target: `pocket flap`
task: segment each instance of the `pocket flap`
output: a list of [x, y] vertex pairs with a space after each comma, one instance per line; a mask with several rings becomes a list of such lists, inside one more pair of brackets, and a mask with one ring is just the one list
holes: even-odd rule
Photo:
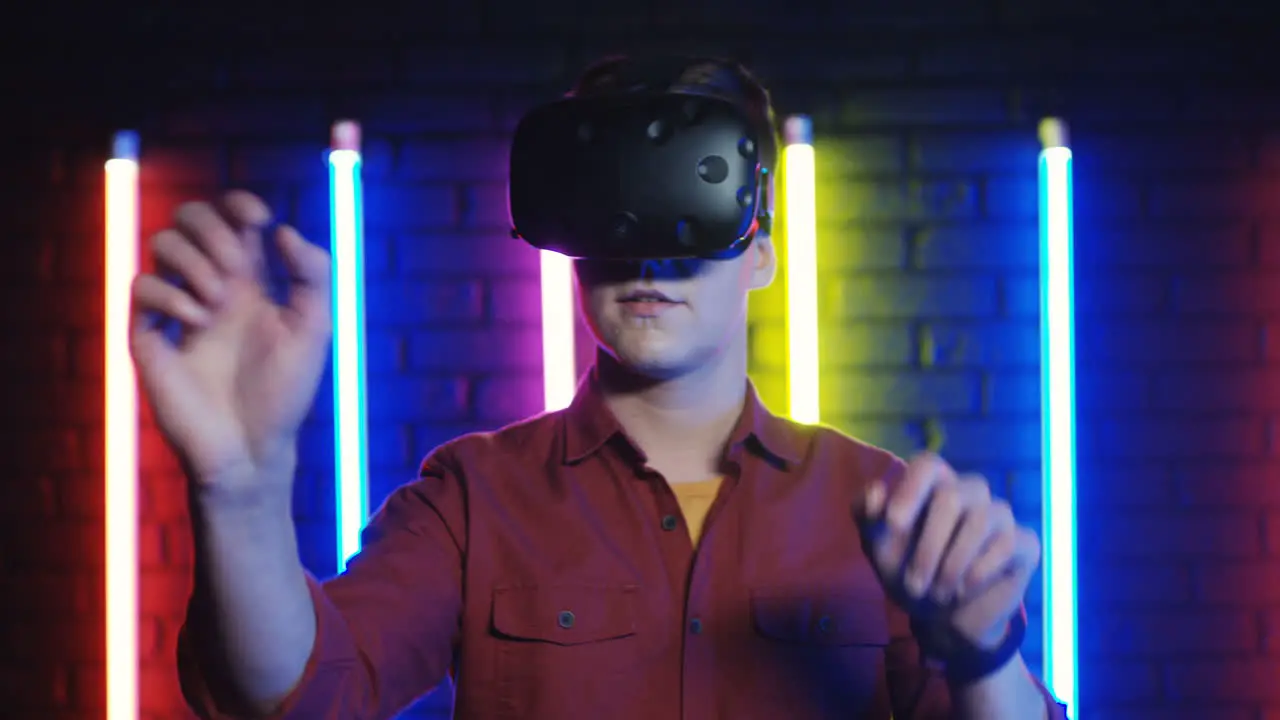
[[831, 594], [806, 596], [802, 594], [779, 594], [760, 591], [752, 594], [751, 607], [753, 623], [760, 634], [776, 640], [803, 644], [840, 646], [847, 645], [886, 646], [889, 638], [888, 623], [883, 602], [870, 601], [866, 596]]
[[563, 645], [574, 645], [627, 637], [635, 633], [635, 598], [638, 590], [637, 586], [567, 585], [517, 586], [495, 588], [493, 595], [493, 630], [500, 635], [515, 639], [548, 642]]

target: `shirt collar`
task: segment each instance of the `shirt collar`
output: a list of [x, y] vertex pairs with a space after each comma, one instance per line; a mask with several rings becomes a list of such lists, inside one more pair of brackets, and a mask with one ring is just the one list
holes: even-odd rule
[[[642, 456], [639, 450], [628, 438], [619, 421], [606, 405], [593, 367], [582, 379], [572, 402], [563, 413], [564, 464], [574, 464], [597, 452], [610, 441], [620, 437]], [[803, 456], [808, 445], [809, 435], [802, 426], [774, 414], [761, 402], [753, 382], [746, 380], [746, 400], [743, 411], [730, 437], [730, 448], [741, 446], [773, 457], [789, 465], [797, 464]]]

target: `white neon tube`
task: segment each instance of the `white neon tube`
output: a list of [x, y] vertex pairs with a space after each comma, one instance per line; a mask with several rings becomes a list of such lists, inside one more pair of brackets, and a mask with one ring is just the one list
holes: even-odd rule
[[574, 282], [571, 258], [543, 249], [540, 253], [544, 402], [546, 412], [566, 408], [573, 399], [577, 382], [575, 348]]
[[139, 713], [138, 633], [139, 593], [138, 546], [138, 395], [129, 345], [129, 328], [131, 284], [139, 269], [139, 237], [138, 136], [131, 132], [120, 132], [114, 138], [112, 158], [106, 162], [106, 205], [104, 325], [105, 401], [105, 505], [106, 699], [108, 720], [137, 720]]
[[338, 570], [343, 572], [349, 559], [359, 551], [362, 530], [367, 518], [367, 448], [363, 204], [361, 171], [360, 128], [356, 122], [342, 121], [333, 125], [329, 155], [334, 336], [333, 341], [333, 359], [335, 434], [335, 508], [337, 523]]
[[1043, 148], [1039, 156], [1041, 317], [1043, 517], [1044, 553], [1044, 657], [1046, 681], [1057, 697], [1067, 704], [1070, 717], [1078, 717], [1077, 599], [1076, 590], [1076, 452], [1074, 348], [1073, 207], [1072, 160], [1065, 123], [1056, 119], [1045, 119], [1039, 128]]
[[791, 419], [811, 425], [820, 421], [819, 343], [817, 288], [816, 205], [815, 160], [811, 119], [797, 114], [786, 119], [783, 131], [784, 139], [783, 162], [786, 271], [786, 323], [788, 335], [788, 391]]

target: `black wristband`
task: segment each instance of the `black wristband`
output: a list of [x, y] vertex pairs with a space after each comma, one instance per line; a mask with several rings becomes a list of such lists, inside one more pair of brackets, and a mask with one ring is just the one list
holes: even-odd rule
[[912, 617], [912, 629], [924, 653], [928, 656], [945, 664], [947, 679], [954, 684], [971, 684], [992, 674], [1001, 668], [1020, 651], [1027, 628], [1025, 616], [1019, 611], [1010, 620], [1007, 633], [999, 645], [991, 649], [979, 648], [948, 629], [938, 627], [928, 619], [921, 617]]

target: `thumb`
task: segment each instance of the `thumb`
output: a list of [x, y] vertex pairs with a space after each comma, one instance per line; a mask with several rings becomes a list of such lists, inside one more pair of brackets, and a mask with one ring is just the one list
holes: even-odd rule
[[128, 335], [129, 349], [139, 376], [139, 381], [150, 394], [158, 380], [171, 374], [169, 369], [178, 353], [176, 346], [166, 337], [163, 325], [156, 321], [148, 311], [139, 307], [135, 297], [129, 318]]
[[863, 492], [854, 502], [853, 515], [863, 541], [865, 550], [872, 555], [878, 555], [878, 549], [888, 533], [888, 526], [884, 518], [888, 492], [886, 483], [882, 480], [876, 480], [871, 482]]
[[277, 232], [276, 241], [290, 274], [290, 285], [289, 306], [296, 314], [302, 328], [318, 334], [328, 334], [331, 321], [331, 263], [329, 253], [305, 239], [297, 230], [290, 226], [282, 225]]
[[873, 480], [864, 490], [854, 503], [854, 516], [860, 525], [874, 524], [881, 521], [884, 513], [887, 496], [887, 487], [883, 480]]

